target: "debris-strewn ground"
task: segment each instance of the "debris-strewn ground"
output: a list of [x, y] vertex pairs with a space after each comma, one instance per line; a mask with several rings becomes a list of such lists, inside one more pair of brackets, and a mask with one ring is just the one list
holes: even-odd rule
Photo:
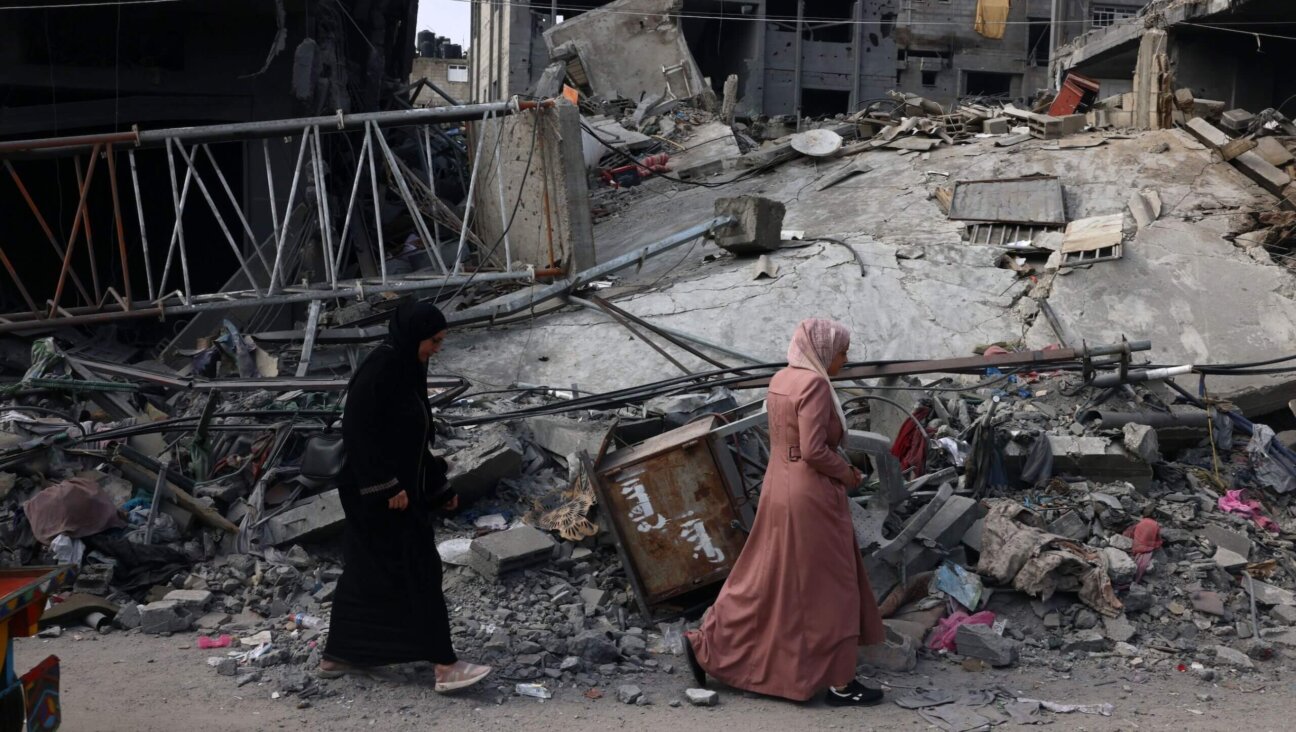
[[[916, 714], [890, 704], [863, 710], [830, 709], [819, 703], [802, 705], [742, 695], [722, 688], [717, 708], [672, 707], [669, 702], [683, 698], [685, 672], [659, 672], [634, 678], [653, 702], [650, 706], [629, 706], [616, 702], [614, 686], [603, 699], [591, 700], [576, 692], [559, 693], [551, 701], [511, 697], [497, 704], [498, 691], [491, 686], [456, 699], [434, 694], [426, 677], [386, 682], [343, 680], [325, 682], [304, 710], [296, 697], [271, 698], [276, 685], [268, 680], [238, 688], [213, 674], [194, 672], [203, 654], [188, 636], [145, 643], [125, 634], [72, 636], [71, 632], [55, 640], [27, 639], [17, 641], [18, 666], [26, 668], [53, 652], [63, 660], [63, 700], [67, 730], [161, 732], [184, 728], [197, 732], [252, 729], [408, 730], [445, 729], [525, 729], [540, 732], [616, 729], [710, 729], [719, 732], [801, 730], [860, 730], [929, 729]], [[1243, 678], [1227, 676], [1208, 683], [1189, 673], [1138, 675], [1109, 660], [1077, 662], [1068, 672], [1037, 669], [992, 670], [972, 675], [953, 665], [923, 661], [915, 673], [888, 677], [899, 685], [925, 685], [952, 690], [1004, 686], [1054, 701], [1114, 703], [1116, 715], [1057, 718], [1051, 729], [1120, 730], [1194, 730], [1232, 732], [1241, 728], [1258, 732], [1289, 729], [1288, 713], [1296, 696], [1285, 674]]]

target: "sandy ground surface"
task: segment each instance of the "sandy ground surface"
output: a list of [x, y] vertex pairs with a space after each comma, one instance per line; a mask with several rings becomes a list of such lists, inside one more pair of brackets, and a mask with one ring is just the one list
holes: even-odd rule
[[[18, 667], [25, 670], [52, 652], [62, 659], [63, 730], [193, 730], [526, 730], [535, 732], [622, 729], [708, 730], [712, 732], [779, 730], [934, 730], [914, 712], [887, 703], [870, 709], [832, 709], [818, 701], [803, 705], [756, 697], [721, 688], [721, 704], [715, 708], [671, 707], [687, 686], [682, 660], [673, 674], [661, 672], [621, 681], [641, 686], [653, 703], [649, 706], [627, 706], [616, 701], [613, 687], [599, 700], [586, 699], [582, 689], [557, 688], [554, 700], [542, 701], [502, 693], [503, 681], [459, 697], [441, 697], [431, 690], [430, 673], [381, 681], [348, 679], [321, 682], [320, 691], [305, 702], [292, 695], [272, 698], [276, 685], [272, 680], [237, 687], [233, 678], [219, 676], [204, 662], [209, 653], [195, 648], [192, 634], [163, 638], [119, 633], [106, 636], [69, 630], [59, 639], [22, 639], [17, 642]], [[1110, 702], [1116, 707], [1113, 716], [1049, 715], [1053, 729], [1099, 732], [1114, 730], [1289, 730], [1296, 685], [1270, 663], [1267, 671], [1240, 675], [1224, 673], [1212, 683], [1173, 670], [1136, 674], [1122, 659], [1083, 659], [1063, 674], [1035, 663], [1001, 671], [969, 672], [950, 662], [923, 659], [915, 673], [881, 677], [897, 693], [917, 685], [954, 690], [1002, 687], [1037, 698], [1070, 703]], [[1035, 729], [1007, 724], [996, 729]]]

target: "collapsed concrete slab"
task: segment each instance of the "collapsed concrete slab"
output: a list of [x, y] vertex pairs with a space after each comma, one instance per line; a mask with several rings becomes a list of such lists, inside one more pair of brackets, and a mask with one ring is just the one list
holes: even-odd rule
[[650, 94], [667, 99], [689, 99], [707, 90], [703, 76], [689, 49], [677, 20], [683, 5], [682, 0], [617, 0], [600, 8], [588, 11], [561, 23], [543, 33], [552, 57], [558, 48], [569, 43], [573, 44], [592, 91], [602, 98], [639, 100]]
[[345, 519], [338, 490], [334, 489], [315, 496], [268, 520], [265, 527], [267, 539], [271, 545], [278, 546], [322, 538], [340, 531]]

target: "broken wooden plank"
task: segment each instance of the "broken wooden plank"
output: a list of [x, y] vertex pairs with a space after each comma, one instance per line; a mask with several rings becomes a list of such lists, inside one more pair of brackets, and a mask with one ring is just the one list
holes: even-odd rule
[[1111, 247], [1122, 242], [1124, 214], [1113, 214], [1076, 220], [1069, 223], [1066, 228], [1061, 251], [1064, 253], [1088, 251]]

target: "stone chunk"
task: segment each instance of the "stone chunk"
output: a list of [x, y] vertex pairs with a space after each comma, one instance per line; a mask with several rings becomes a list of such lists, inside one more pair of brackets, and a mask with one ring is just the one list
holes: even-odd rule
[[1072, 636], [1063, 644], [1062, 649], [1063, 653], [1080, 652], [1102, 652], [1108, 649], [1109, 643], [1104, 633], [1096, 629], [1080, 630]]
[[565, 458], [574, 453], [584, 451], [592, 456], [597, 455], [603, 440], [608, 431], [609, 424], [605, 422], [582, 421], [560, 416], [537, 416], [524, 420], [523, 425], [529, 434], [531, 442], [550, 453]]
[[1257, 139], [1257, 146], [1255, 150], [1265, 161], [1281, 169], [1293, 161], [1293, 155], [1284, 144], [1274, 137], [1265, 136]]
[[1248, 559], [1253, 548], [1253, 543], [1246, 534], [1228, 529], [1216, 524], [1209, 524], [1201, 531], [1201, 535], [1217, 547], [1226, 549], [1241, 556], [1244, 560]]
[[1104, 617], [1103, 621], [1104, 627], [1104, 635], [1110, 640], [1117, 643], [1126, 642], [1130, 641], [1136, 634], [1136, 627], [1123, 615], [1112, 618]]
[[160, 600], [139, 607], [141, 632], [150, 634], [171, 633], [184, 631], [189, 629], [191, 624], [190, 618], [183, 610], [178, 602], [167, 600]]
[[624, 704], [636, 704], [643, 696], [643, 692], [638, 686], [632, 685], [621, 685], [617, 691], [617, 697], [620, 702]]
[[606, 606], [611, 599], [611, 595], [608, 591], [595, 588], [590, 588], [586, 587], [581, 589], [580, 596], [588, 612]]
[[1061, 515], [1048, 526], [1048, 532], [1079, 542], [1086, 541], [1091, 532], [1089, 524], [1077, 511], [1071, 510]]
[[1286, 605], [1276, 605], [1270, 611], [1270, 616], [1276, 621], [1285, 625], [1296, 625], [1296, 606]]
[[958, 628], [955, 638], [955, 645], [960, 655], [981, 659], [996, 667], [1010, 666], [1016, 662], [1019, 656], [1020, 642], [997, 635], [991, 627], [983, 625], [963, 625]]
[[544, 562], [552, 557], [557, 544], [548, 534], [532, 527], [523, 525], [504, 531], [492, 533], [473, 540], [470, 546], [470, 566], [486, 576], [495, 577], [507, 572]]
[[204, 590], [174, 590], [166, 594], [163, 599], [167, 601], [171, 601], [176, 603], [184, 609], [201, 611], [209, 604], [212, 598], [212, 592]]
[[1007, 118], [999, 117], [988, 119], [983, 121], [982, 125], [984, 134], [1008, 134], [1010, 127], [1010, 122]]
[[1218, 645], [1214, 647], [1216, 658], [1218, 663], [1232, 667], [1246, 669], [1253, 669], [1254, 665], [1249, 657], [1244, 653], [1235, 649], [1226, 646]]
[[237, 675], [238, 671], [238, 666], [236, 660], [232, 658], [223, 658], [216, 667], [218, 675], [232, 677]]
[[862, 646], [858, 649], [857, 663], [896, 673], [910, 672], [916, 668], [917, 660], [917, 646], [912, 638], [897, 631], [892, 624], [905, 622], [888, 619], [883, 621], [886, 625], [886, 637], [884, 642], [880, 644]]
[[501, 436], [495, 440], [489, 440], [454, 455], [448, 478], [448, 486], [463, 500], [470, 503], [494, 492], [500, 480], [518, 475], [522, 470], [523, 454], [511, 438]]
[[338, 490], [334, 489], [317, 495], [268, 520], [266, 524], [266, 534], [270, 544], [276, 546], [322, 538], [339, 531], [344, 524], [345, 518]]
[[1123, 428], [1124, 445], [1127, 450], [1141, 458], [1146, 462], [1150, 464], [1159, 462], [1161, 458], [1157, 434], [1153, 428], [1147, 425], [1128, 423]]
[[[1252, 582], [1257, 603], [1269, 606], [1280, 605], [1296, 605], [1296, 593], [1275, 586], [1261, 581], [1256, 580]], [[1244, 578], [1242, 582], [1243, 590], [1247, 589], [1247, 584], [1252, 581]]]
[[1125, 552], [1119, 549], [1110, 546], [1101, 550], [1103, 554], [1109, 576], [1115, 585], [1126, 585], [1132, 582], [1137, 572], [1137, 566], [1134, 560]]
[[687, 700], [691, 705], [701, 707], [713, 707], [718, 705], [719, 701], [719, 696], [717, 692], [711, 690], [690, 688], [685, 690], [685, 695]]
[[1223, 600], [1217, 592], [1200, 590], [1192, 593], [1191, 598], [1194, 609], [1205, 614], [1220, 617], [1225, 615]]
[[620, 659], [620, 654], [615, 644], [603, 633], [596, 631], [586, 631], [579, 634], [571, 641], [570, 650], [592, 664], [600, 664], [613, 663]]
[[736, 222], [717, 229], [715, 233], [715, 239], [718, 246], [739, 255], [758, 254], [774, 251], [780, 247], [782, 226], [786, 210], [783, 203], [770, 199], [753, 196], [740, 196], [716, 199], [714, 213], [718, 216], [728, 215], [734, 218]]
[[955, 495], [949, 497], [937, 512], [919, 532], [919, 539], [933, 542], [945, 549], [952, 549], [959, 543], [966, 532], [980, 518], [977, 500], [968, 497]]
[[1243, 109], [1233, 109], [1224, 112], [1221, 118], [1221, 125], [1226, 129], [1232, 132], [1239, 133], [1244, 133], [1248, 131], [1250, 125], [1255, 119], [1253, 114]]
[[122, 605], [114, 618], [114, 623], [120, 628], [129, 630], [140, 627], [141, 623], [141, 613], [139, 604], [131, 602]]

